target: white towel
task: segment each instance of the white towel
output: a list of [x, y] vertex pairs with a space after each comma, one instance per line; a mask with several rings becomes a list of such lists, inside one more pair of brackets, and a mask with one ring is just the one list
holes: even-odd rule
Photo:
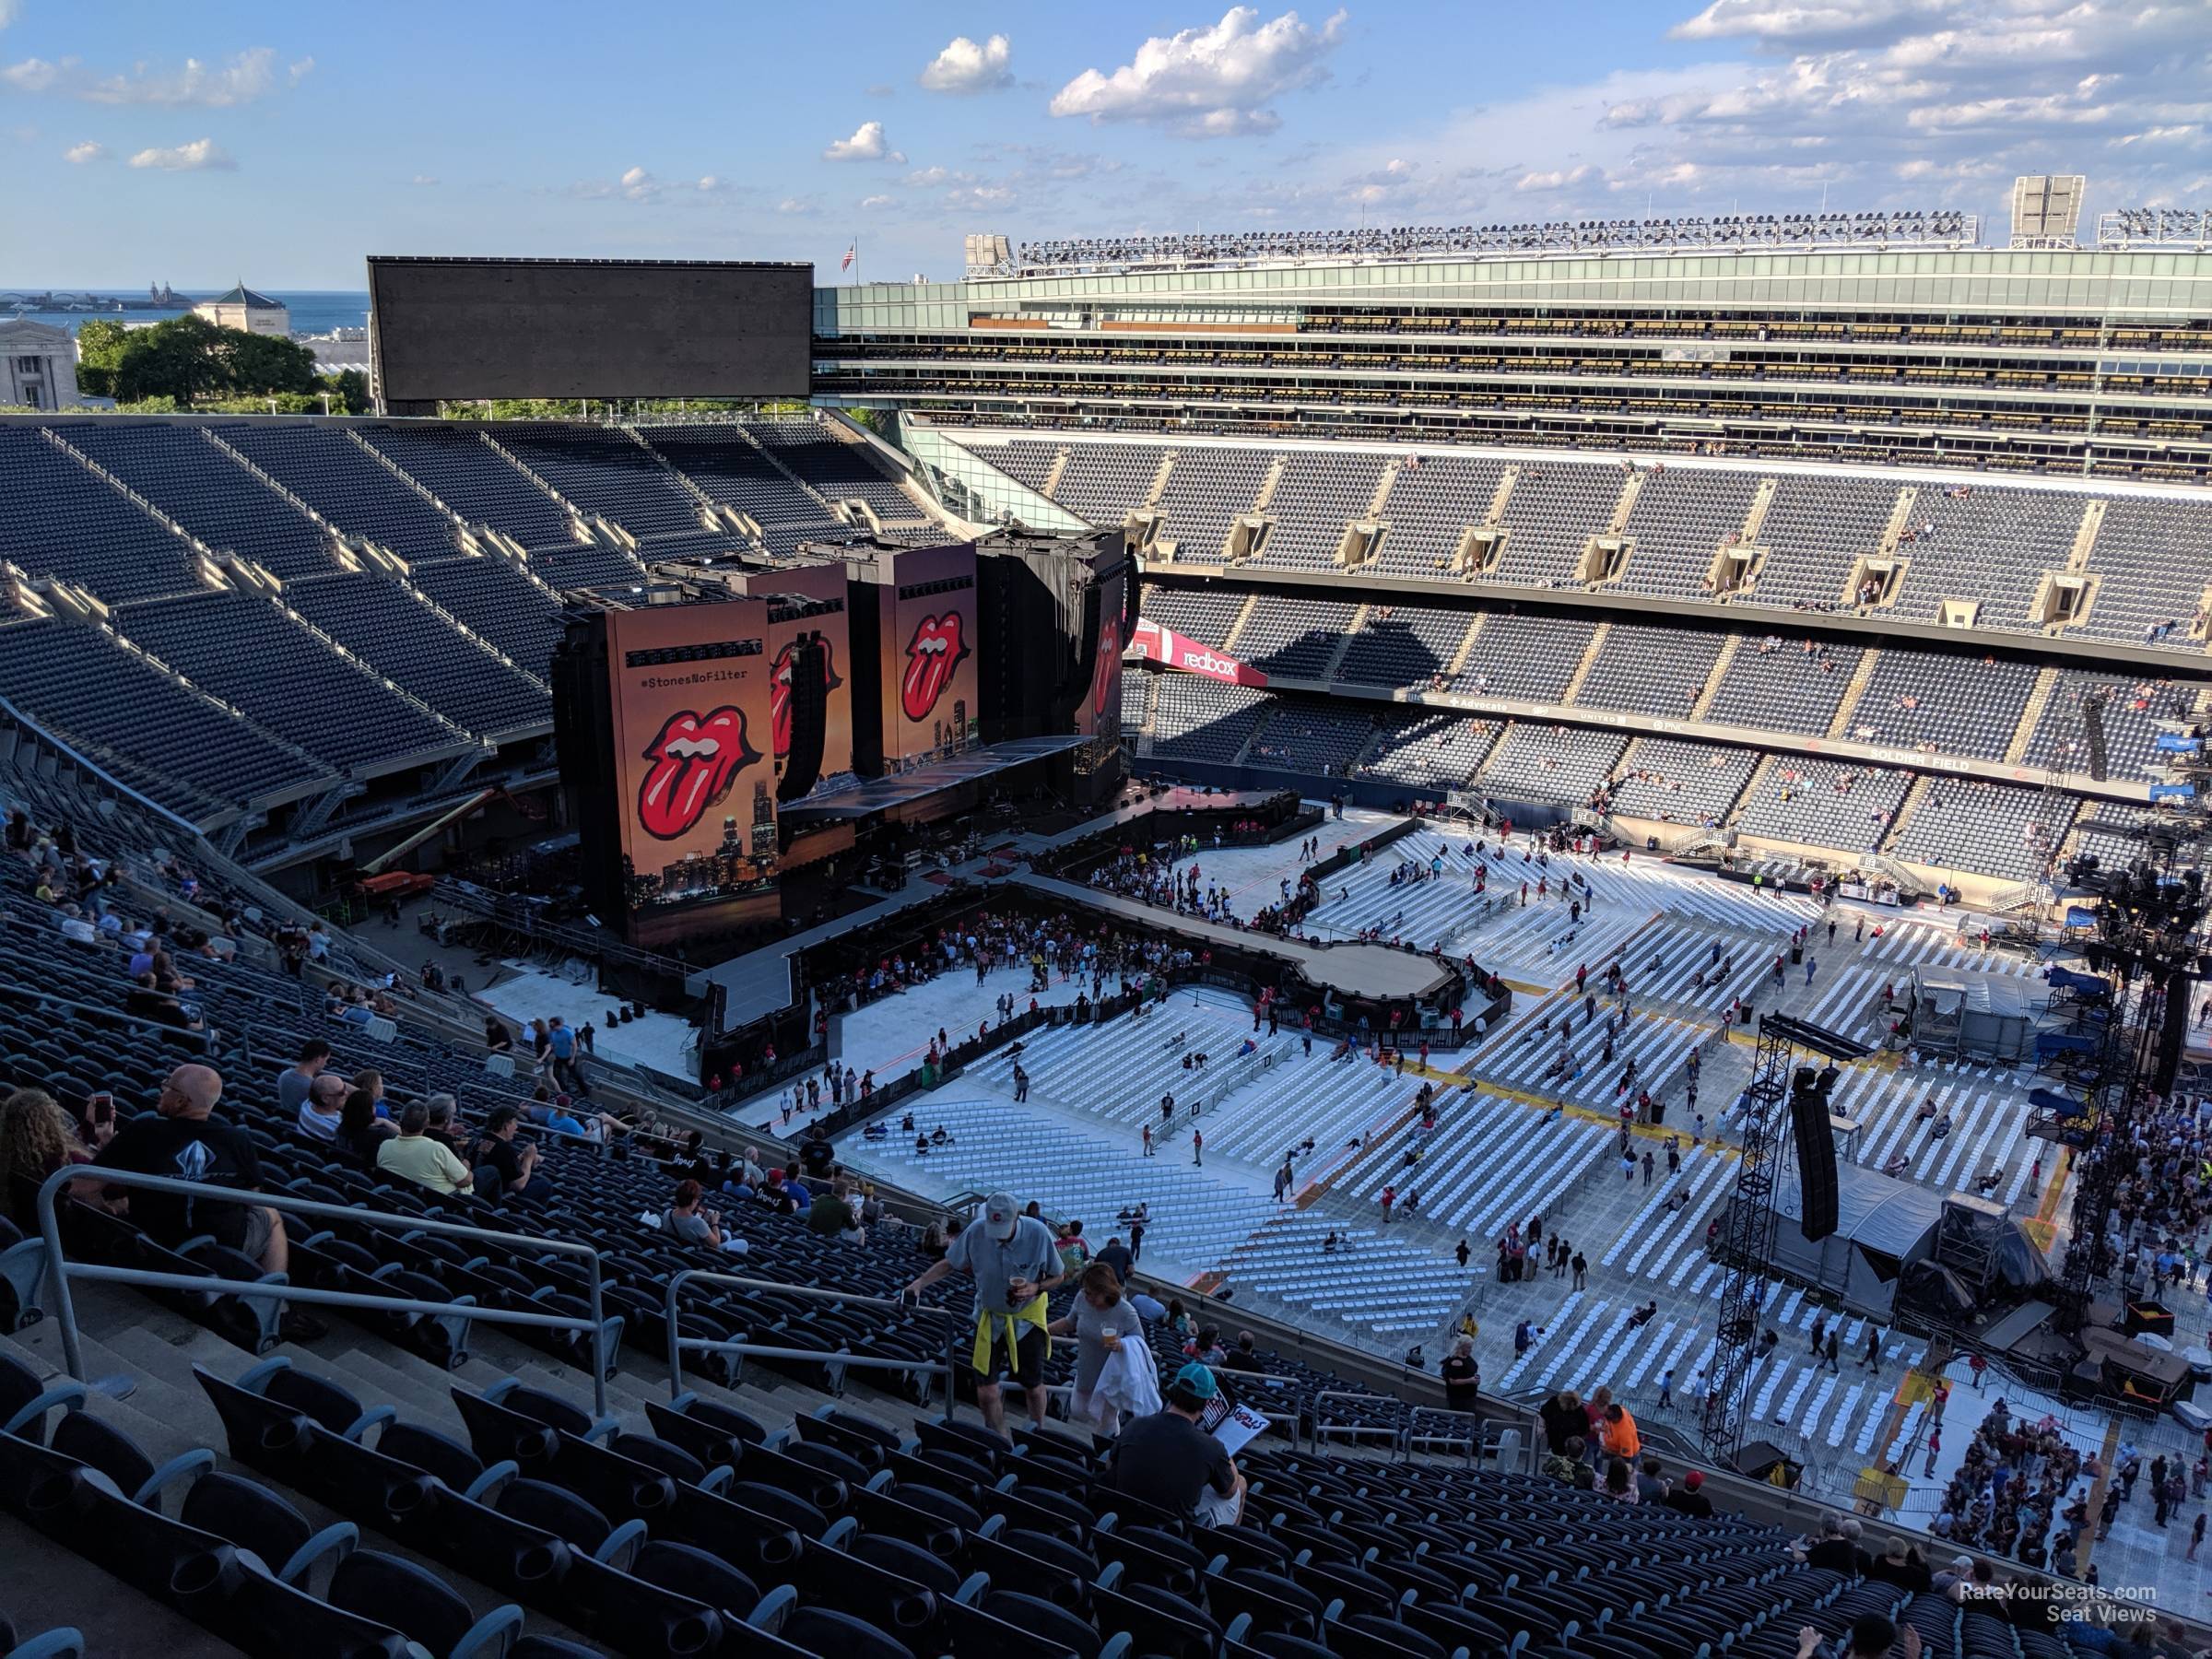
[[1153, 1415], [1163, 1409], [1156, 1363], [1148, 1347], [1142, 1341], [1124, 1336], [1109, 1357], [1090, 1394], [1093, 1417], [1102, 1419], [1105, 1406], [1116, 1409], [1124, 1423], [1136, 1418]]

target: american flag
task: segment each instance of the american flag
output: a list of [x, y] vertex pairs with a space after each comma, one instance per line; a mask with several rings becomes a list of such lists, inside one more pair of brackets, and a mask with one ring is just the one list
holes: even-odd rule
[[841, 272], [849, 269], [853, 265], [856, 256], [856, 242], [848, 248], [841, 262]]

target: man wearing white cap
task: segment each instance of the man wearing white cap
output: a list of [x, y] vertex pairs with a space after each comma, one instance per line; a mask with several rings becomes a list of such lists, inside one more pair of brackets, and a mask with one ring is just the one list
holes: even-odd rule
[[1005, 1413], [1000, 1382], [1008, 1378], [1024, 1390], [1031, 1417], [1040, 1429], [1047, 1424], [1047, 1399], [1042, 1378], [1051, 1343], [1045, 1325], [1048, 1294], [1065, 1277], [1052, 1229], [1041, 1219], [1020, 1214], [1012, 1196], [1000, 1192], [987, 1196], [980, 1222], [962, 1230], [947, 1248], [947, 1254], [913, 1281], [908, 1290], [914, 1295], [956, 1269], [965, 1269], [975, 1280], [977, 1324], [971, 1361], [978, 1376], [977, 1401], [988, 1427], [1003, 1434]]

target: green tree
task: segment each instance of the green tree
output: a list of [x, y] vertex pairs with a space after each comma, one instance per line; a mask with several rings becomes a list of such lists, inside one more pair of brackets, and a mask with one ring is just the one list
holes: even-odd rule
[[218, 344], [227, 374], [228, 389], [239, 394], [305, 393], [318, 389], [312, 349], [282, 336], [251, 334], [237, 330], [218, 329], [215, 332], [224, 336]]
[[113, 378], [130, 332], [120, 321], [94, 317], [80, 323], [76, 337], [78, 353], [77, 380], [80, 390], [91, 395], [113, 396]]

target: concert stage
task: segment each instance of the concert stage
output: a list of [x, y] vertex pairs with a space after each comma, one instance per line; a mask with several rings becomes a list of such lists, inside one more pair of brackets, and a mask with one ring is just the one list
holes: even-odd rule
[[1085, 735], [1064, 735], [1025, 738], [985, 746], [943, 760], [782, 804], [778, 816], [784, 822], [800, 828], [873, 818], [896, 820], [926, 802], [931, 818], [943, 816], [943, 799], [955, 791], [1081, 747], [1090, 740]]

